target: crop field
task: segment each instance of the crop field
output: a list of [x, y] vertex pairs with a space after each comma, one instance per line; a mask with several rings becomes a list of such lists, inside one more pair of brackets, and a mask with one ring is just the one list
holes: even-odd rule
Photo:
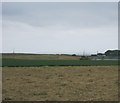
[[97, 60], [99, 61], [91, 60], [28, 60], [22, 59], [24, 60], [20, 59], [4, 59], [3, 58], [2, 63], [3, 68], [4, 66], [13, 67], [22, 67], [20, 66], [24, 67], [37, 66], [107, 66], [114, 65], [118, 65], [118, 61], [116, 60]]
[[118, 67], [116, 66], [58, 66], [54, 67], [45, 66], [41, 67], [3, 67], [3, 95], [2, 99], [4, 100], [21, 101], [117, 101], [118, 99]]
[[56, 54], [58, 55], [42, 54], [2, 54], [2, 65], [0, 66], [6, 67], [4, 66], [9, 67], [29, 67], [33, 66], [31, 67], [48, 66], [106, 66], [115, 65], [119, 65], [117, 60], [80, 60], [81, 57], [79, 56], [64, 55], [60, 55]]
[[55, 54], [57, 55], [49, 54], [2, 54], [2, 58], [7, 59], [20, 59], [33, 60], [79, 60], [80, 58], [80, 56], [75, 56], [67, 55], [63, 54], [65, 55], [61, 55]]

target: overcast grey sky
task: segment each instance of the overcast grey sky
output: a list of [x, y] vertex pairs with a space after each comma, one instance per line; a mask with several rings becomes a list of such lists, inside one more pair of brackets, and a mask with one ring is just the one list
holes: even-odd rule
[[75, 3], [71, 2], [46, 3], [32, 3], [14, 3], [10, 2], [12, 3], [3, 3], [2, 7], [3, 27], [3, 52], [12, 52], [15, 48], [15, 52], [19, 52], [40, 53], [77, 53], [81, 54], [84, 50], [87, 53], [95, 53], [98, 51], [100, 52], [104, 52], [109, 49], [117, 49], [118, 47], [118, 3], [112, 2], [102, 2], [97, 2], [99, 3], [91, 2], [92, 3], [88, 2], [85, 3], [81, 2]]

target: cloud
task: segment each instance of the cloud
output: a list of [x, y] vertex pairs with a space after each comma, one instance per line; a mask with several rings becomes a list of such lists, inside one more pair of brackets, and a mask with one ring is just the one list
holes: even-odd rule
[[45, 53], [72, 53], [83, 52], [83, 50], [85, 50], [89, 52], [94, 52], [98, 51], [103, 52], [107, 49], [114, 49], [118, 47], [117, 32], [117, 10], [116, 3], [4, 3], [3, 6], [3, 52], [12, 52], [12, 51], [14, 47], [16, 52], [24, 52]]
[[22, 22], [25, 23], [36, 26], [42, 26], [51, 25], [62, 24], [67, 26], [69, 25], [73, 26], [88, 27], [94, 27], [103, 25], [107, 25], [111, 24], [116, 25], [117, 15], [117, 3], [3, 3], [3, 19], [7, 20], [16, 21]]
[[[95, 50], [103, 50], [107, 48], [112, 48], [117, 47], [117, 35], [116, 28], [112, 27], [106, 28], [96, 28], [90, 29], [92, 28], [86, 28], [82, 29], [76, 28], [70, 29], [72, 28], [67, 28], [63, 26], [58, 26], [40, 27], [36, 27], [19, 22], [4, 21], [4, 28], [6, 29], [3, 29], [3, 50], [6, 51], [13, 50], [11, 49], [16, 48], [16, 51], [19, 52], [36, 52], [43, 53], [44, 51], [48, 53], [51, 52], [49, 53], [56, 52], [54, 53], [61, 52], [66, 52], [71, 53], [80, 51], [80, 52], [84, 50], [84, 49], [88, 49], [89, 51], [93, 52], [95, 47]], [[113, 38], [113, 34], [116, 34], [114, 36]], [[113, 42], [110, 41], [115, 41]]]

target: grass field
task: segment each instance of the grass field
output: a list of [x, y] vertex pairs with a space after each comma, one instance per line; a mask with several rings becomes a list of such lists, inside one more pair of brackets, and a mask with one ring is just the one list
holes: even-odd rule
[[28, 101], [92, 101], [117, 101], [118, 99], [118, 67], [116, 66], [65, 66], [59, 67], [61, 66], [51, 67], [45, 66], [43, 67], [3, 67], [3, 100]]

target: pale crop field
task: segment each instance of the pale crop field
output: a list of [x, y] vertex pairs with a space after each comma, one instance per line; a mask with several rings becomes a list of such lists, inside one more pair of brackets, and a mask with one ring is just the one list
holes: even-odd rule
[[116, 66], [61, 66], [63, 67], [57, 66], [52, 67], [46, 66], [42, 67], [3, 67], [2, 72], [3, 86], [2, 91], [3, 89], [3, 95], [2, 99], [4, 100], [23, 101], [117, 101], [118, 99], [118, 67]]
[[80, 60], [81, 57], [79, 56], [63, 55], [53, 55], [49, 54], [51, 55], [47, 54], [3, 54], [2, 57], [3, 59], [7, 58], [5, 59], [21, 59], [34, 60]]

